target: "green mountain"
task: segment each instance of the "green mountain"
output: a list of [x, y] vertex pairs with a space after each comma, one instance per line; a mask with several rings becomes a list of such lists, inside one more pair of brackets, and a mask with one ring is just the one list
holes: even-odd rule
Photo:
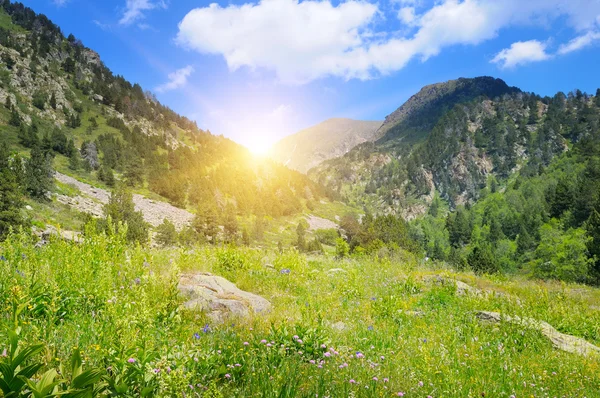
[[65, 37], [60, 28], [46, 18], [19, 3], [0, 1], [0, 140], [8, 144], [10, 151], [29, 157], [28, 151], [38, 148], [50, 158], [56, 170], [100, 187], [110, 187], [119, 179], [141, 193], [156, 196], [182, 208], [214, 207], [223, 212], [227, 207], [237, 215], [263, 214], [277, 217], [297, 213], [304, 210], [307, 202], [324, 196], [324, 191], [309, 179], [274, 162], [255, 159], [245, 148], [229, 140], [198, 128], [196, 123], [176, 113], [162, 104], [149, 92], [110, 71], [97, 53], [86, 47], [72, 35]]
[[363, 121], [341, 118], [333, 118], [284, 138], [274, 145], [271, 151], [273, 158], [291, 168], [304, 173], [326, 160], [342, 156], [357, 145], [364, 142], [373, 141], [377, 136], [377, 131], [383, 122], [377, 121]]

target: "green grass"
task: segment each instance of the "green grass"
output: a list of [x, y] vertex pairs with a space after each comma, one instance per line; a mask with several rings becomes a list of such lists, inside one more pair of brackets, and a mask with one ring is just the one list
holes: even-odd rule
[[[0, 262], [0, 297], [4, 303], [0, 315], [0, 332], [13, 328], [14, 308], [23, 308], [16, 318], [22, 344], [43, 343], [46, 350], [36, 360], [44, 365], [41, 371], [67, 362], [75, 346], [82, 350], [86, 369], [99, 368], [107, 381], [121, 380], [127, 391], [123, 396], [138, 396], [145, 386], [156, 396], [263, 397], [392, 397], [403, 391], [407, 397], [491, 397], [596, 396], [600, 380], [600, 358], [585, 358], [556, 350], [540, 333], [509, 324], [489, 325], [480, 323], [473, 314], [475, 310], [490, 310], [548, 321], [558, 329], [600, 345], [600, 291], [589, 287], [502, 277], [480, 277], [467, 273], [457, 273], [438, 264], [427, 264], [403, 251], [380, 258], [362, 257], [340, 260], [322, 256], [306, 256], [290, 250], [283, 252], [256, 249], [199, 247], [192, 249], [149, 249], [127, 247], [119, 240], [96, 236], [79, 245], [56, 241], [38, 250], [18, 236], [0, 245], [0, 251], [6, 260]], [[209, 271], [234, 281], [241, 288], [262, 295], [273, 303], [273, 311], [268, 315], [216, 324], [200, 313], [182, 310], [175, 286], [180, 272]], [[458, 296], [451, 285], [429, 285], [422, 278], [432, 273], [457, 278], [483, 289], [500, 291], [508, 295]], [[331, 268], [343, 268], [346, 272], [328, 273]], [[265, 263], [274, 264], [276, 272], [265, 267]], [[422, 316], [411, 315], [410, 311], [422, 311]], [[277, 272], [289, 268], [289, 275]]]

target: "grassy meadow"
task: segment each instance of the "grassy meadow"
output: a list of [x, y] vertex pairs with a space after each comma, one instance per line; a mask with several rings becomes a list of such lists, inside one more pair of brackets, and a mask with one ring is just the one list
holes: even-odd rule
[[[547, 321], [560, 331], [600, 344], [600, 291], [586, 286], [541, 282], [503, 276], [481, 277], [452, 270], [401, 251], [339, 259], [301, 254], [292, 249], [284, 251], [227, 247], [197, 247], [193, 249], [151, 249], [127, 246], [118, 232], [110, 236], [90, 234], [82, 245], [57, 240], [36, 249], [25, 235], [13, 235], [0, 245], [0, 331], [3, 353], [0, 385], [23, 382], [20, 396], [278, 397], [596, 397], [600, 388], [600, 358], [579, 356], [556, 350], [541, 333], [510, 324], [485, 324], [475, 318], [474, 311], [489, 310]], [[215, 324], [199, 312], [184, 310], [176, 287], [180, 273], [204, 270], [230, 279], [240, 288], [266, 297], [274, 306], [269, 314]], [[455, 284], [433, 284], [426, 282], [428, 274], [458, 279], [493, 294], [457, 295]]]

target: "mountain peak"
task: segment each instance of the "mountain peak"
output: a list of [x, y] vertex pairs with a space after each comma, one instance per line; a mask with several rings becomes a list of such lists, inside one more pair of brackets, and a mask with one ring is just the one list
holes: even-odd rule
[[518, 88], [509, 86], [501, 79], [488, 76], [482, 76], [473, 78], [460, 78], [424, 86], [420, 91], [411, 97], [400, 107], [385, 118], [384, 122], [377, 132], [377, 136], [386, 141], [393, 139], [406, 137], [415, 139], [432, 127], [432, 123], [444, 112], [458, 103], [467, 102], [481, 96], [492, 98], [515, 92], [520, 92]]

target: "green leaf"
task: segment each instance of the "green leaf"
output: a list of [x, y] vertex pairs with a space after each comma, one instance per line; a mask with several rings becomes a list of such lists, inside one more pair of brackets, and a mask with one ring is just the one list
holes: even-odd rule
[[44, 348], [44, 344], [37, 344], [39, 345], [34, 345], [27, 347], [21, 351], [19, 353], [12, 361], [11, 365], [12, 365], [15, 370], [21, 363], [34, 356], [40, 353]]
[[72, 381], [72, 387], [80, 389], [81, 388], [85, 388], [96, 383], [100, 380], [103, 375], [104, 371], [100, 369], [91, 369], [82, 373], [78, 376]]
[[71, 356], [71, 362], [70, 360], [72, 378], [75, 379], [81, 374], [82, 370], [82, 361], [81, 357], [80, 350], [76, 348]]

